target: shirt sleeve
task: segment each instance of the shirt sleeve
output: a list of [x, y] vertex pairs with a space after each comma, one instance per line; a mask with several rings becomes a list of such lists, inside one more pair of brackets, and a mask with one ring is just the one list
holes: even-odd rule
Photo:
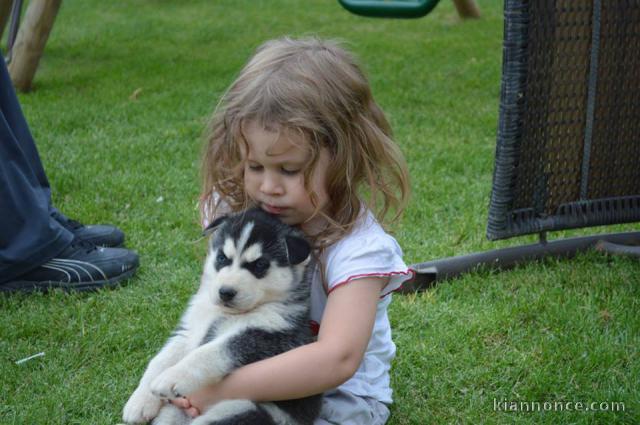
[[360, 238], [342, 241], [330, 254], [327, 259], [326, 269], [326, 279], [329, 292], [338, 287], [356, 280], [369, 277], [389, 277], [389, 282], [383, 289], [381, 295], [383, 297], [400, 288], [403, 282], [413, 277], [414, 272], [406, 266], [402, 258], [402, 251], [396, 240], [391, 236], [385, 233], [378, 233]]

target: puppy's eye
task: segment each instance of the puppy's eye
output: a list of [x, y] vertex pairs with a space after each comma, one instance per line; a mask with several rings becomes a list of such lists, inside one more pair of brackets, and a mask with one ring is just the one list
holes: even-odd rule
[[231, 262], [225, 254], [221, 251], [219, 251], [216, 257], [215, 264], [217, 268], [220, 268], [225, 266], [231, 263]]
[[263, 258], [260, 258], [254, 262], [254, 267], [257, 271], [262, 272], [266, 271], [270, 265], [269, 261]]
[[255, 275], [260, 277], [264, 275], [270, 266], [270, 262], [266, 259], [262, 257], [250, 263], [246, 263], [246, 268], [250, 271]]

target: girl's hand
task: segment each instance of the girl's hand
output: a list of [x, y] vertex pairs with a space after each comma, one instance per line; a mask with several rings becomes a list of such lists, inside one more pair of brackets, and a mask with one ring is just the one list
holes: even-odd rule
[[215, 384], [207, 386], [196, 392], [191, 394], [187, 397], [176, 398], [171, 400], [171, 403], [184, 410], [186, 414], [192, 417], [197, 417], [208, 408], [220, 401], [224, 399], [221, 390], [222, 389], [220, 384]]
[[184, 397], [172, 399], [171, 398], [170, 403], [184, 410], [187, 415], [191, 417], [196, 417], [200, 415], [200, 411], [196, 408], [192, 406], [190, 400]]

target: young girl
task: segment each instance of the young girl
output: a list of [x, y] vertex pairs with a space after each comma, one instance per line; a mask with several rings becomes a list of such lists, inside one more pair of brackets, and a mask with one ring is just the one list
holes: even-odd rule
[[256, 205], [281, 218], [285, 223], [300, 227], [315, 245], [318, 263], [312, 286], [312, 322], [318, 330], [317, 342], [238, 369], [219, 384], [174, 402], [192, 415], [221, 400], [238, 398], [265, 401], [292, 399], [325, 392], [320, 424], [384, 424], [389, 416], [388, 406], [392, 401], [389, 372], [395, 353], [387, 313], [391, 293], [413, 274], [403, 261], [398, 243], [380, 227], [389, 213], [400, 214], [408, 197], [408, 173], [402, 154], [392, 139], [389, 124], [373, 98], [366, 78], [352, 56], [336, 43], [313, 38], [296, 40], [284, 38], [265, 43], [258, 50], [223, 97], [212, 120], [203, 165], [204, 180], [202, 209], [205, 223], [229, 209], [235, 211]]

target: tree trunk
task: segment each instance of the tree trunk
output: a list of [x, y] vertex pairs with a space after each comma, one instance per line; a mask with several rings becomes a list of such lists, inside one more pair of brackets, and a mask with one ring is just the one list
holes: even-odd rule
[[12, 80], [16, 88], [21, 91], [27, 91], [31, 88], [31, 84], [37, 69], [40, 58], [43, 52], [62, 0], [31, 0], [27, 9], [26, 14], [21, 24], [12, 53], [12, 57], [9, 67], [9, 72]]
[[480, 11], [475, 1], [476, 0], [453, 0], [454, 3], [460, 17], [464, 19], [469, 18], [480, 18]]
[[14, 0], [0, 0], [0, 38], [1, 40], [5, 28], [9, 20], [9, 15], [10, 17], [13, 1]]

